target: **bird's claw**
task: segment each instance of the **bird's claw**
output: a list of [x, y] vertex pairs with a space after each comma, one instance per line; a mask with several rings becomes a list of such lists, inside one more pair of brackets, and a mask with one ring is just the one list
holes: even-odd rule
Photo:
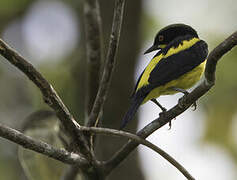
[[[165, 117], [166, 108], [165, 111], [160, 112], [159, 115], [161, 118]], [[169, 124], [168, 123], [169, 127], [168, 130], [170, 130], [172, 125], [171, 121], [173, 120], [173, 119], [168, 122]]]
[[[178, 100], [178, 105], [180, 108], [184, 108], [186, 106], [185, 99], [185, 97], [189, 94], [185, 94], [183, 97]], [[194, 112], [197, 108], [197, 104], [196, 101], [191, 105], [191, 107], [195, 107], [193, 109]]]
[[[179, 99], [178, 102], [178, 106], [179, 108], [183, 108], [185, 105], [184, 99], [186, 98], [183, 97]], [[185, 94], [184, 96], [186, 96]]]
[[191, 108], [192, 107], [194, 108], [191, 110], [195, 111], [197, 109], [197, 105], [196, 101], [192, 104]]
[[168, 130], [171, 130], [172, 123], [170, 122], [173, 120], [169, 121], [169, 126]]
[[165, 115], [166, 110], [161, 112], [160, 111], [159, 115], [161, 118], [166, 116]]

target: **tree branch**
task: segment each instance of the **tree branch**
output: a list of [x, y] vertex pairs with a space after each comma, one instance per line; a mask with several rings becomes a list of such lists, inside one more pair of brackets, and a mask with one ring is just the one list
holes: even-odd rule
[[42, 141], [38, 140], [34, 140], [33, 138], [29, 137], [18, 131], [9, 127], [0, 124], [0, 137], [6, 138], [7, 139], [23, 147], [45, 155], [49, 157], [60, 161], [69, 164], [76, 164], [80, 167], [86, 167], [89, 165], [88, 161], [84, 158], [75, 153], [73, 153], [69, 152], [64, 149], [58, 149]]
[[88, 145], [86, 140], [85, 139], [84, 135], [77, 131], [77, 127], [81, 126], [74, 120], [74, 119], [67, 108], [63, 103], [62, 101], [50, 83], [34, 68], [32, 64], [31, 64], [26, 60], [10, 47], [2, 40], [0, 38], [0, 54], [4, 57], [12, 64], [15, 66], [27, 76], [40, 90], [43, 96], [44, 101], [55, 111], [57, 116], [66, 130], [75, 141], [76, 144], [77, 142], [78, 149], [80, 149], [86, 156], [90, 157], [90, 153]]
[[[237, 45], [237, 30], [229, 37], [220, 44], [209, 54], [205, 70], [205, 78], [191, 93], [186, 96], [182, 97], [182, 107], [179, 103], [165, 113], [163, 116], [161, 116], [154, 120], [137, 133], [137, 135], [144, 139], [158, 129], [166, 124], [189, 108], [190, 106], [202, 96], [209, 91], [210, 88], [214, 85], [215, 81], [215, 72], [217, 63], [223, 55], [230, 51], [233, 47]], [[135, 141], [129, 140], [119, 151], [115, 153], [113, 157], [108, 161], [106, 162], [105, 167], [106, 173], [108, 174], [124, 160], [139, 144]]]
[[95, 126], [98, 122], [100, 112], [102, 111], [108, 90], [111, 80], [113, 70], [115, 63], [116, 55], [118, 47], [122, 22], [123, 16], [123, 12], [124, 8], [125, 0], [116, 0], [112, 27], [112, 31], [111, 32], [109, 46], [105, 64], [102, 77], [99, 88], [94, 104], [88, 121], [87, 126]]
[[115, 129], [102, 128], [90, 127], [86, 127], [80, 126], [80, 130], [98, 134], [102, 134], [110, 136], [112, 135], [121, 137], [125, 137], [139, 144], [141, 144], [151, 149], [156, 152], [169, 162], [181, 172], [186, 178], [190, 180], [194, 180], [194, 179], [191, 175], [183, 166], [167, 153], [152, 143], [138, 136], [128, 132], [115, 130]]
[[100, 9], [100, 8], [97, 0], [84, 0], [84, 16], [86, 40], [87, 63], [87, 83], [86, 108], [86, 115], [87, 117], [90, 113], [92, 108], [95, 100], [99, 85], [99, 81], [101, 65], [103, 57], [102, 46], [102, 36], [103, 38], [102, 31]]

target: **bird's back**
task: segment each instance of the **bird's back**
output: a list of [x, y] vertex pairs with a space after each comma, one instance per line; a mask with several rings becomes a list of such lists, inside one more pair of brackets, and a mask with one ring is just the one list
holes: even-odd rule
[[[205, 61], [208, 52], [206, 43], [198, 38], [193, 38], [189, 39], [179, 39], [166, 47], [162, 50], [163, 52], [153, 58], [147, 66], [139, 79], [135, 92], [135, 95], [143, 94], [146, 96], [143, 102], [144, 103], [153, 98], [157, 98], [161, 95], [173, 94], [177, 92], [170, 89], [173, 87], [187, 89], [193, 86], [200, 78], [204, 70], [205, 66]], [[138, 93], [138, 91], [142, 91], [142, 93]]]

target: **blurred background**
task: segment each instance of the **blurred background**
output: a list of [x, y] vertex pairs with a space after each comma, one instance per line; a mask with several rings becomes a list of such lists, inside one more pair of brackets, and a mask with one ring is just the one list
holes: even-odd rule
[[[84, 122], [86, 61], [85, 54], [85, 34], [83, 24], [83, 2], [76, 0], [0, 0], [0, 38], [2, 38], [27, 59], [50, 81], [72, 113], [80, 123]], [[211, 50], [233, 32], [237, 30], [236, 18], [237, 6], [237, 0], [227, 0], [223, 1], [207, 0], [192, 1], [184, 0], [177, 1], [173, 0], [137, 0], [126, 2], [124, 18], [116, 66], [113, 77], [112, 83], [105, 106], [102, 127], [118, 128], [122, 117], [128, 107], [130, 94], [139, 75], [154, 54], [143, 55], [144, 51], [153, 43], [153, 38], [160, 28], [172, 23], [184, 23], [190, 25], [197, 30], [199, 36], [207, 42]], [[177, 160], [197, 179], [233, 180], [237, 179], [237, 84], [237, 48], [225, 55], [218, 65], [215, 87], [207, 94], [198, 101], [198, 107], [196, 111], [189, 110], [172, 121], [172, 127], [169, 131], [167, 125], [153, 134], [148, 139], [162, 148]], [[42, 100], [39, 90], [20, 72], [0, 56], [0, 122], [21, 131], [32, 113], [41, 109], [49, 110]], [[22, 180], [31, 179], [58, 180], [67, 167], [61, 163], [22, 149], [17, 149], [16, 145], [0, 137], [0, 180], [8, 180], [17, 179]], [[138, 151], [134, 151], [110, 176], [109, 179], [124, 179], [149, 180], [158, 179], [181, 180], [186, 178], [165, 160], [147, 148], [139, 146]], [[50, 113], [45, 116], [36, 116], [43, 121], [35, 119], [35, 126], [31, 126], [24, 132], [34, 137], [42, 139], [56, 146], [62, 146], [58, 138], [58, 121]], [[134, 120], [126, 130], [133, 132], [143, 127], [157, 117], [160, 111], [156, 106], [148, 102], [139, 109], [138, 121]], [[104, 41], [104, 51], [106, 53], [111, 25], [114, 1], [99, 0], [102, 17]], [[103, 137], [103, 141], [99, 140], [97, 144], [97, 156], [103, 160], [108, 159], [126, 140]], [[159, 102], [167, 108], [174, 106], [182, 95], [178, 94], [173, 96], [164, 96], [159, 98]]]

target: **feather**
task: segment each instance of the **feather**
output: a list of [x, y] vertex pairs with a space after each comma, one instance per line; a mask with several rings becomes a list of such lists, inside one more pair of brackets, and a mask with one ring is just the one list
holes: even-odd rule
[[129, 109], [125, 115], [122, 121], [120, 128], [120, 130], [124, 128], [128, 122], [132, 120], [139, 107], [143, 101], [145, 97], [146, 96], [134, 96], [132, 99], [132, 101]]

